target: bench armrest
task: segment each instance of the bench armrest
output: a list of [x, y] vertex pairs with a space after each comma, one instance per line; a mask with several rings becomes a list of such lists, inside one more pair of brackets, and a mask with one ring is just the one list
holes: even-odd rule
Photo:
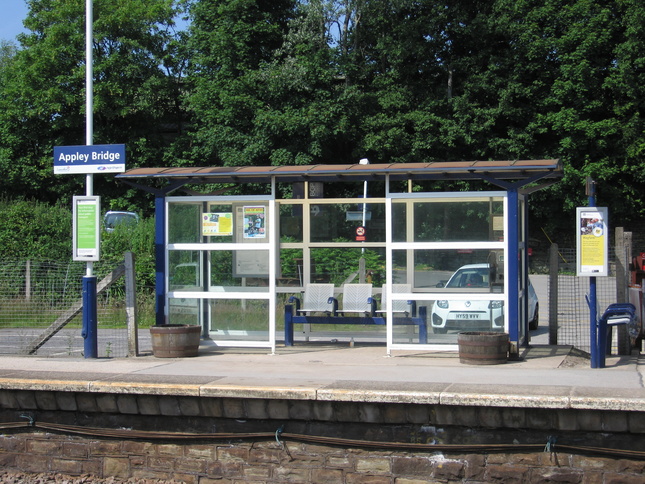
[[295, 308], [296, 314], [300, 309], [301, 305], [300, 300], [298, 297], [294, 296], [290, 296], [288, 302], [291, 303], [295, 304]]
[[327, 302], [329, 303], [327, 304], [332, 304], [332, 315], [335, 316], [337, 315], [339, 304], [337, 298], [333, 297], [329, 297]]

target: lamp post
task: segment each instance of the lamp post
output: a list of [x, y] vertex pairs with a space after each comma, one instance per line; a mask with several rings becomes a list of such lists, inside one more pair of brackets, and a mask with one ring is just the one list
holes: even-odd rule
[[[97, 337], [97, 280], [93, 272], [93, 261], [87, 261], [86, 272], [82, 282], [83, 288], [83, 328], [82, 335], [84, 339], [84, 358], [98, 358]], [[92, 0], [86, 0], [86, 146], [93, 146], [93, 55], [92, 51], [93, 31], [93, 5]], [[93, 174], [86, 174], [86, 196], [93, 196]]]
[[[362, 227], [365, 228], [366, 222], [366, 210], [367, 188], [367, 180], [365, 180], [363, 186], [363, 199], [362, 222]], [[365, 165], [369, 164], [369, 160], [366, 158], [364, 158], [359, 161], [359, 164], [364, 165]], [[365, 249], [363, 246], [362, 251], [363, 255], [365, 250]]]

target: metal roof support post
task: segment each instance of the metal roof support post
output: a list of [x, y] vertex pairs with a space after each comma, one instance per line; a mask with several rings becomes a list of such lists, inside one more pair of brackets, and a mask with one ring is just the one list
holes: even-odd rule
[[508, 257], [507, 291], [508, 309], [507, 313], [510, 344], [509, 355], [510, 359], [519, 357], [519, 279], [520, 274], [519, 265], [519, 235], [520, 225], [519, 202], [518, 192], [517, 188], [513, 187], [507, 190], [508, 198], [508, 223], [505, 236]]
[[165, 232], [166, 214], [165, 195], [161, 193], [156, 193], [155, 200], [155, 303], [156, 325], [161, 325], [166, 324], [165, 311], [165, 298], [166, 294], [165, 289], [166, 262], [165, 245]]
[[523, 257], [521, 258], [522, 264], [522, 274], [523, 280], [522, 287], [524, 292], [523, 295], [522, 313], [523, 317], [522, 332], [522, 346], [528, 347], [530, 342], [529, 321], [529, 256], [529, 237], [528, 214], [528, 194], [522, 197], [522, 211], [519, 212], [521, 224], [519, 228], [522, 232], [522, 241]]

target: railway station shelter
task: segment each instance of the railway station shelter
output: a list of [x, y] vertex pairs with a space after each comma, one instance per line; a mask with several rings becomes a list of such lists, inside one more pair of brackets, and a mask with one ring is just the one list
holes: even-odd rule
[[[382, 341], [389, 355], [392, 350], [457, 351], [457, 334], [463, 331], [501, 331], [509, 333], [512, 354], [528, 341], [528, 252], [527, 199], [529, 194], [555, 182], [563, 175], [560, 160], [480, 161], [380, 164], [364, 163], [349, 165], [136, 168], [116, 176], [122, 181], [155, 194], [156, 258], [156, 324], [201, 324], [202, 334], [217, 346], [266, 347], [275, 352], [276, 344], [283, 340], [287, 306], [293, 296], [304, 302], [318, 287], [331, 287], [340, 311], [332, 324], [300, 324], [295, 327], [295, 345], [315, 341]], [[367, 287], [379, 317], [368, 320], [358, 313], [344, 320], [343, 303], [350, 304], [345, 290], [357, 287]], [[396, 324], [399, 311], [424, 316], [425, 328], [418, 324]], [[446, 191], [465, 180], [482, 189], [470, 191]], [[383, 325], [355, 322], [384, 321]]]

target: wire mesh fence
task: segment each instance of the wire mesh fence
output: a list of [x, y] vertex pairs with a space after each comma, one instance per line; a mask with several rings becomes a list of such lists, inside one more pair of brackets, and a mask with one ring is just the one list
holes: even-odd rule
[[[0, 261], [0, 354], [27, 354], [41, 341], [48, 330], [61, 323], [61, 318], [65, 318], [63, 327], [33, 353], [39, 356], [83, 356], [85, 341], [82, 335], [82, 311], [72, 309], [82, 307], [82, 281], [86, 271], [86, 263], [73, 261], [6, 261]], [[98, 357], [125, 357], [128, 353], [128, 347], [125, 300], [125, 282], [122, 276], [97, 296]], [[139, 321], [146, 321], [150, 316], [152, 300], [150, 288], [139, 287], [137, 293], [137, 305], [139, 309]], [[93, 273], [99, 282], [115, 269], [115, 264], [94, 262]], [[139, 348], [143, 352], [151, 350], [147, 331], [140, 331]]]
[[[26, 354], [46, 331], [67, 312], [82, 300], [82, 280], [86, 270], [85, 262], [65, 261], [6, 261], [0, 261], [0, 354]], [[571, 345], [584, 351], [590, 352], [590, 313], [585, 296], [589, 290], [589, 279], [575, 276], [576, 250], [563, 248], [558, 250], [557, 285], [557, 299], [541, 302], [542, 311], [549, 313], [547, 306], [557, 305], [557, 344]], [[98, 341], [98, 357], [124, 357], [128, 355], [128, 331], [126, 323], [125, 292], [125, 280], [121, 278], [97, 297]], [[82, 315], [80, 311], [33, 354], [40, 356], [83, 356], [84, 342], [82, 335]], [[138, 345], [140, 353], [148, 353], [152, 351], [148, 329], [154, 322], [154, 291], [153, 287], [137, 285], [138, 331]], [[597, 278], [597, 295], [598, 307], [601, 311], [616, 300], [616, 286], [626, 281], [617, 281], [614, 272], [607, 277]], [[99, 281], [115, 269], [115, 265], [96, 261], [93, 271]], [[137, 262], [137, 272], [154, 273], [154, 267], [143, 267]], [[615, 267], [615, 254], [613, 248], [610, 252], [610, 268]]]
[[[557, 276], [557, 290], [555, 294], [555, 299], [549, 298], [549, 307], [557, 306], [557, 320], [549, 322], [557, 331], [556, 340], [558, 345], [569, 345], [586, 352], [591, 352], [591, 316], [587, 298], [590, 291], [590, 277], [576, 277], [576, 249], [568, 248], [556, 248], [558, 261], [557, 274], [552, 274], [549, 280], [549, 287]], [[627, 281], [620, 279], [616, 272], [617, 263], [622, 262], [623, 267], [629, 267], [628, 261], [618, 261], [615, 247], [610, 247], [608, 254], [609, 276], [596, 278], [596, 304], [598, 318], [610, 304], [617, 302], [618, 285], [627, 285]], [[617, 332], [613, 331], [612, 352], [618, 351]], [[549, 290], [550, 295], [555, 293]]]

